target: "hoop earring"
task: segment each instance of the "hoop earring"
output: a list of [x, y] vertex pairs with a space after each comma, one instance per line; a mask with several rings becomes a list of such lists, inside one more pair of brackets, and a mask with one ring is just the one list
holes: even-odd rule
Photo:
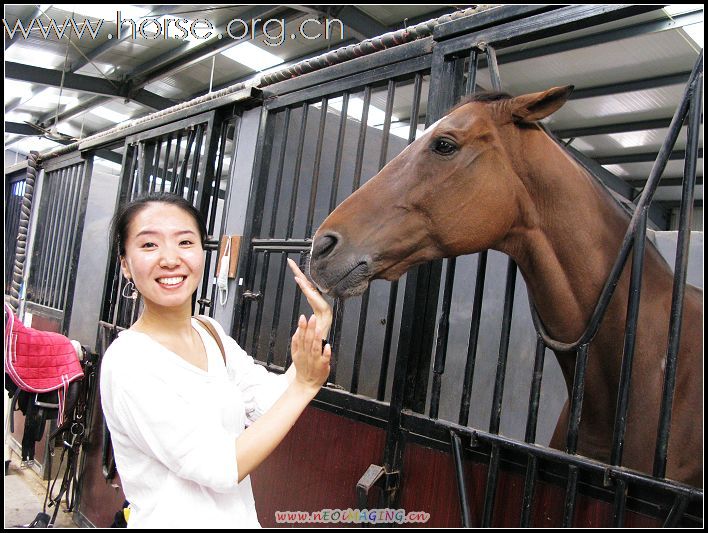
[[[129, 280], [127, 284], [124, 287], [121, 294], [125, 298], [134, 300], [137, 299], [138, 293], [132, 281], [133, 280]], [[126, 290], [127, 288], [130, 293], [131, 294], [126, 294]]]

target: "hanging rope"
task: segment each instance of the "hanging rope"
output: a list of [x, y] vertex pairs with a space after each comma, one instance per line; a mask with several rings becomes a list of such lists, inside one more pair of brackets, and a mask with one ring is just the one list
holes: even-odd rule
[[30, 218], [35, 181], [38, 170], [38, 162], [39, 152], [35, 151], [31, 151], [28, 157], [27, 175], [25, 183], [24, 194], [21, 207], [13, 270], [12, 281], [11, 283], [9, 303], [15, 313], [18, 311], [20, 295], [20, 291], [22, 287], [26, 253], [29, 222]]

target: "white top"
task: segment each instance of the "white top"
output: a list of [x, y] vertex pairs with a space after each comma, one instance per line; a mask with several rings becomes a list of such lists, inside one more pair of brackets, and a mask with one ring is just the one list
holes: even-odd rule
[[208, 356], [208, 372], [202, 371], [145, 334], [128, 330], [122, 332], [106, 351], [101, 364], [100, 388], [103, 413], [112, 438], [114, 455], [126, 498], [131, 504], [129, 527], [190, 528], [244, 528], [259, 527], [249, 476], [238, 483], [238, 467], [236, 461], [236, 440], [248, 424], [270, 408], [289, 385], [285, 376], [270, 373], [256, 362], [212, 319], [226, 350], [227, 368], [224, 363], [217, 343], [198, 321], [192, 318], [192, 325], [199, 332]]

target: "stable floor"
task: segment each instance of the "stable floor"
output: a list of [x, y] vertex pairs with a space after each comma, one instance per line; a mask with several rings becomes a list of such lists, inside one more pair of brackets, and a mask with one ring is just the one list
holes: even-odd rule
[[[42, 480], [36, 472], [30, 468], [20, 469], [20, 459], [16, 453], [10, 452], [10, 465], [4, 479], [4, 527], [9, 528], [25, 526], [32, 522], [43, 509], [44, 501], [47, 488], [47, 482]], [[72, 520], [72, 513], [65, 513], [65, 502], [63, 501], [55, 522], [54, 527], [61, 528], [73, 528], [77, 527]], [[47, 512], [51, 517], [55, 508], [49, 508]]]

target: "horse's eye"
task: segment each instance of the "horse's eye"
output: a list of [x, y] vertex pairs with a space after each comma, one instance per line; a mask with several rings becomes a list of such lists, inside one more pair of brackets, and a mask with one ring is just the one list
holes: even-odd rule
[[438, 138], [433, 142], [432, 146], [432, 150], [437, 153], [441, 155], [449, 155], [456, 151], [458, 147], [454, 142], [448, 139], [444, 138]]

